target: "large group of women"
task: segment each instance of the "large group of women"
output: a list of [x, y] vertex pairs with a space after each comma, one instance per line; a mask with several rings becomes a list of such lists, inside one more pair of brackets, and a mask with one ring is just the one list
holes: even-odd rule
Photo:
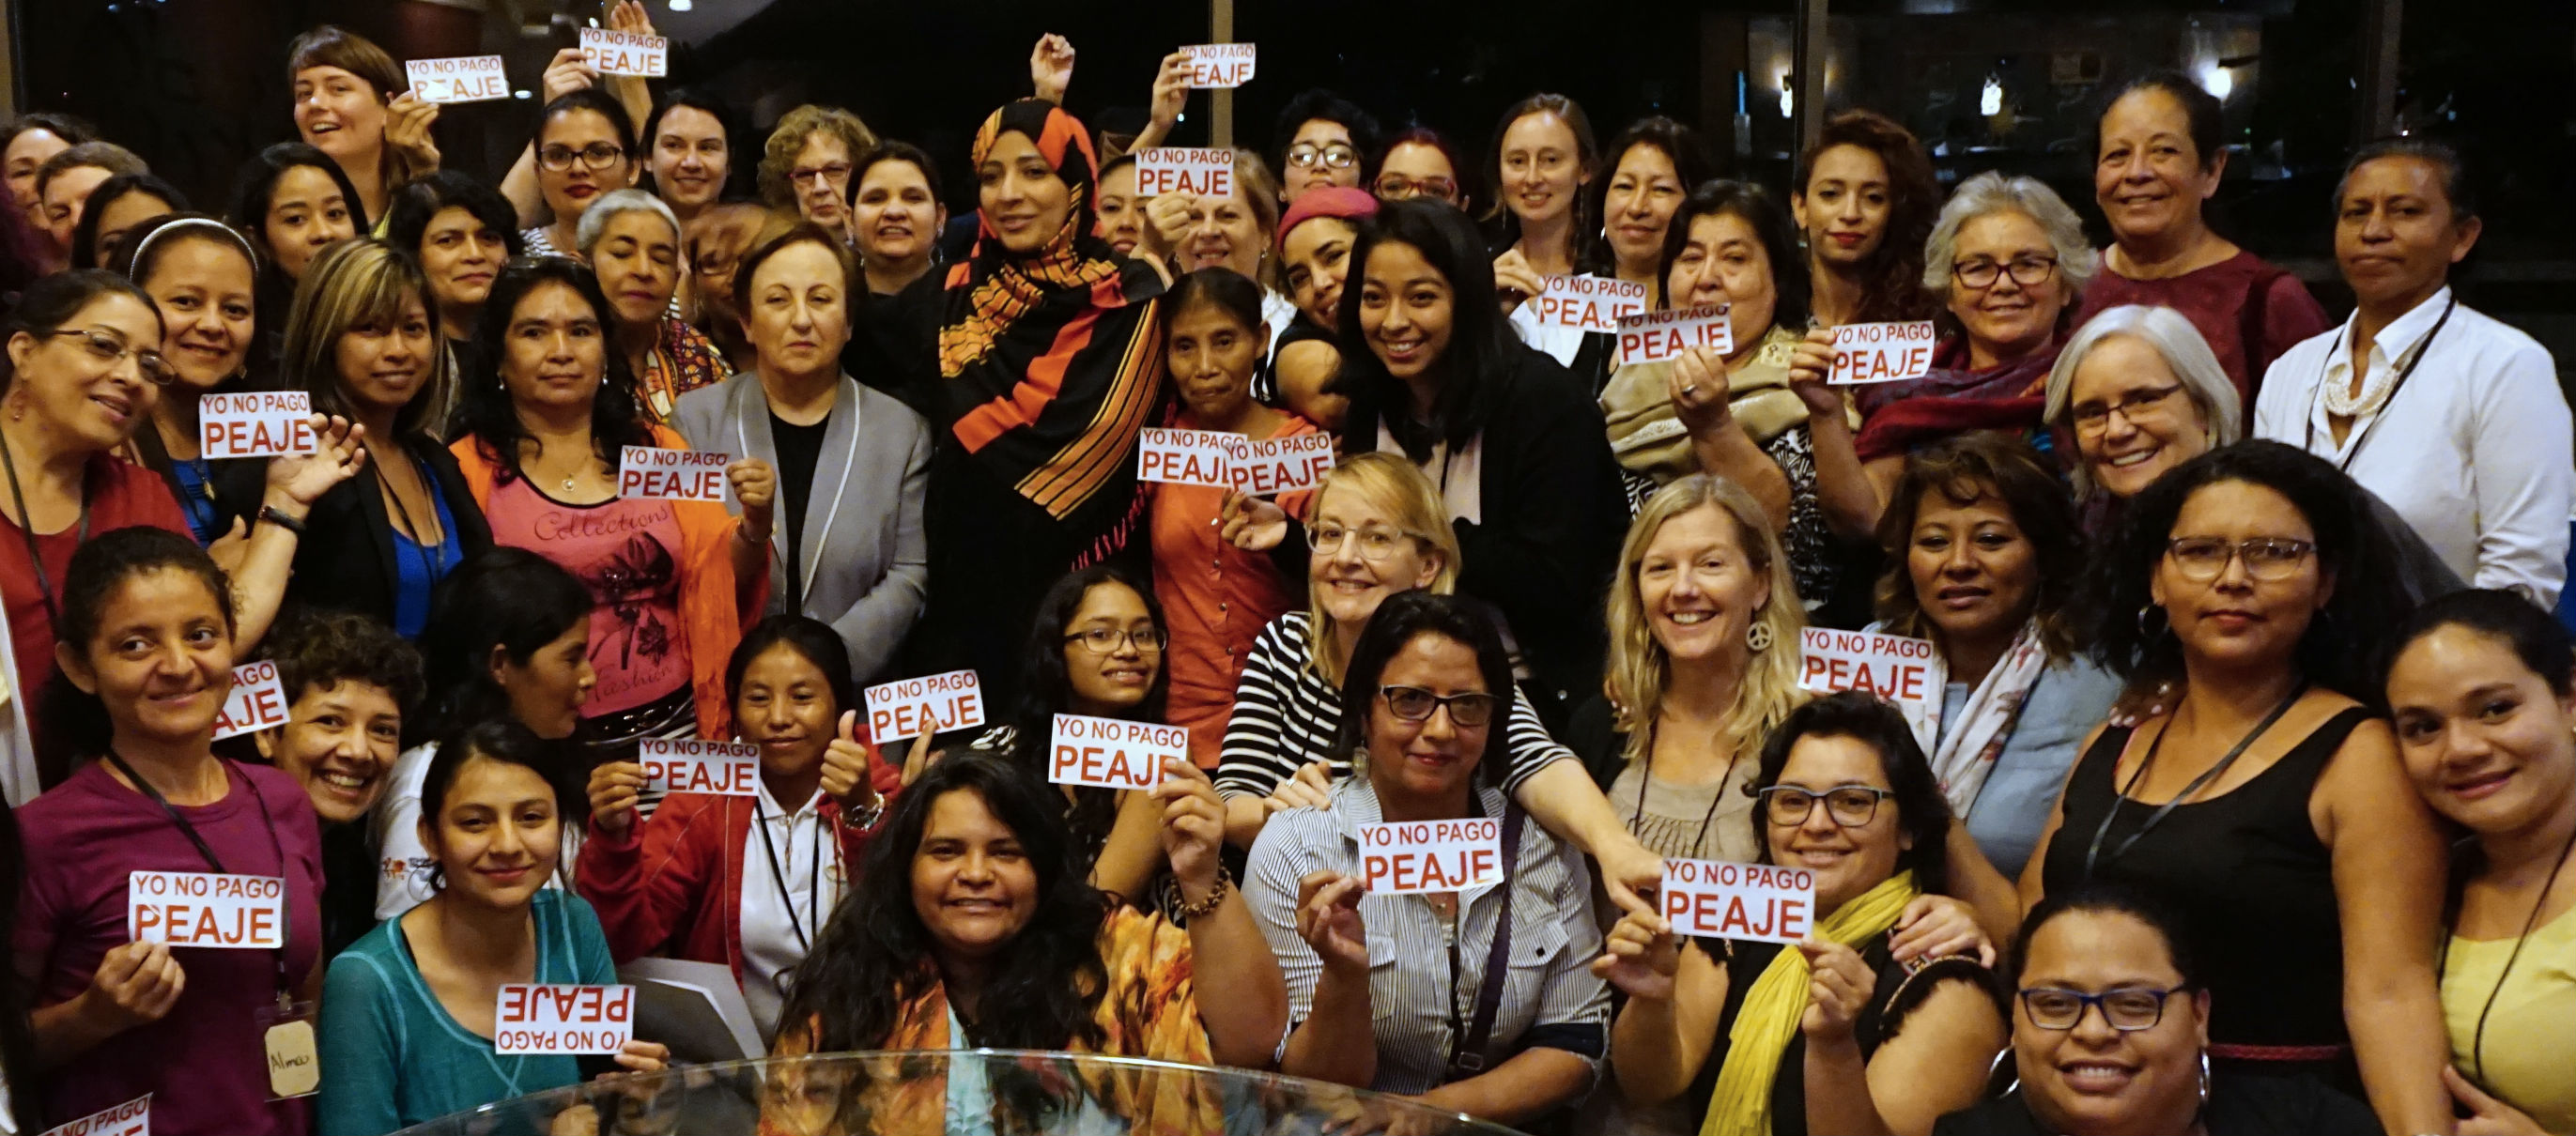
[[[1269, 152], [1237, 148], [1228, 196], [1140, 195], [1134, 153], [1171, 132], [1189, 98], [1187, 58], [1163, 61], [1140, 137], [1097, 137], [1065, 108], [1073, 47], [1041, 40], [1032, 85], [974, 132], [967, 193], [942, 189], [939, 159], [830, 106], [794, 108], [764, 138], [720, 100], [553, 59], [529, 145], [498, 186], [441, 166], [435, 118], [376, 44], [324, 26], [291, 47], [295, 140], [259, 151], [220, 210], [199, 210], [136, 155], [60, 113], [8, 125], [0, 249], [18, 268], [0, 369], [1, 833], [0, 1132], [37, 1132], [147, 1095], [153, 1132], [372, 1134], [594, 1076], [651, 1079], [673, 1058], [648, 1035], [605, 1062], [498, 1052], [496, 992], [509, 983], [603, 983], [648, 954], [727, 966], [772, 1054], [996, 1046], [1253, 1068], [1391, 1094], [1536, 1133], [2530, 1134], [2576, 1126], [2576, 654], [2555, 618], [2576, 510], [2570, 415], [2546, 350], [2457, 298], [2448, 279], [2482, 236], [2469, 170], [2439, 142], [2398, 138], [2354, 153], [2320, 221], [2357, 305], [2345, 320], [2203, 219], [2229, 162], [2216, 97], [2162, 73], [2104, 92], [2092, 187], [2113, 244], [2089, 248], [2078, 207], [2036, 179], [1984, 172], [1943, 191], [1922, 145], [1880, 113], [1833, 114], [1782, 187], [1726, 178], [1690, 126], [1650, 117], [1603, 141], [1577, 103], [1542, 93], [1507, 108], [1484, 149], [1314, 91], [1289, 103]], [[1813, 874], [1814, 929], [1795, 945], [1683, 935], [1654, 904], [1668, 857], [1796, 866]], [[173, 947], [128, 925], [130, 881], [151, 871], [282, 879], [280, 948]], [[1334, 440], [1321, 483], [1272, 497], [1139, 480], [1142, 428]], [[1660, 309], [1724, 308], [1733, 347], [1627, 361], [1610, 336], [1546, 325], [1530, 301], [1569, 273], [1636, 282]], [[1502, 880], [1449, 893], [1373, 893], [1359, 859], [1363, 824], [1494, 818]], [[1945, 677], [1928, 731], [1873, 695], [1802, 686], [1802, 632], [1865, 628], [1930, 641]], [[1184, 727], [1150, 792], [1050, 785], [1047, 747], [1059, 713]], [[826, 1104], [832, 1130], [991, 1132], [1010, 1094], [930, 1078]], [[871, 737], [860, 688], [964, 667], [979, 674], [990, 723], [944, 735]], [[200, 446], [202, 397], [249, 390], [308, 395], [311, 453], [211, 459]], [[760, 753], [750, 795], [650, 792], [639, 754], [650, 739], [744, 741]], [[1940, 328], [1927, 377], [1836, 386], [1834, 328], [1915, 319]], [[722, 503], [620, 495], [627, 447], [730, 454]], [[1159, 1133], [1221, 1130], [1212, 1102], [1083, 1077], [1088, 1113]], [[287, 722], [216, 741], [236, 665], [273, 661]]]

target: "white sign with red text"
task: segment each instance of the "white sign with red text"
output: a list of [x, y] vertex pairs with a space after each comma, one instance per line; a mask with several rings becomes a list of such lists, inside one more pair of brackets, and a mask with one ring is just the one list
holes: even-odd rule
[[1936, 334], [1932, 321], [1902, 321], [1838, 325], [1834, 330], [1834, 364], [1828, 382], [1837, 386], [1921, 379], [1930, 373]]
[[1247, 495], [1262, 496], [1315, 488], [1334, 465], [1333, 436], [1320, 431], [1299, 435], [1249, 441], [1230, 472], [1232, 487]]
[[412, 92], [423, 101], [434, 103], [463, 103], [512, 98], [512, 93], [505, 74], [503, 57], [497, 55], [407, 60], [406, 71]]
[[1935, 645], [1928, 640], [1864, 631], [1844, 631], [1812, 627], [1802, 630], [1800, 687], [1812, 692], [1867, 691], [1900, 707], [1927, 755], [1935, 748], [1946, 679], [1946, 665]]
[[290, 702], [283, 689], [274, 660], [259, 660], [232, 668], [232, 685], [216, 722], [214, 738], [219, 740], [259, 730], [285, 726], [290, 720]]
[[1363, 883], [1371, 894], [1404, 894], [1456, 892], [1504, 881], [1499, 820], [1479, 817], [1453, 820], [1362, 824], [1358, 827]]
[[579, 46], [584, 62], [605, 75], [659, 78], [667, 76], [668, 58], [668, 40], [664, 37], [596, 28], [584, 27], [579, 30]]
[[1141, 481], [1230, 489], [1233, 452], [1244, 447], [1244, 438], [1223, 432], [1153, 428], [1141, 429], [1138, 444], [1138, 476]]
[[1049, 779], [1052, 783], [1149, 791], [1159, 783], [1165, 759], [1188, 760], [1188, 730], [1183, 727], [1068, 714], [1055, 714], [1050, 748]]
[[986, 721], [984, 699], [977, 671], [966, 669], [869, 686], [862, 692], [872, 738], [881, 741], [983, 726]]
[[143, 1096], [44, 1131], [40, 1136], [149, 1136], [149, 1111], [152, 1094], [146, 1092]]
[[1183, 46], [1179, 50], [1190, 61], [1191, 75], [1189, 85], [1190, 89], [1228, 89], [1238, 87], [1254, 78], [1256, 67], [1255, 45], [1250, 43], [1221, 43]]
[[1137, 151], [1136, 175], [1137, 195], [1148, 197], [1166, 193], [1218, 198], [1230, 197], [1233, 192], [1234, 159], [1231, 150], [1212, 148], [1154, 147]]
[[318, 450], [318, 440], [309, 420], [312, 413], [309, 393], [301, 391], [260, 391], [256, 392], [212, 393], [202, 396], [200, 404], [200, 453], [208, 460], [311, 454]]
[[1616, 335], [1621, 318], [1643, 314], [1647, 308], [1647, 290], [1645, 284], [1594, 275], [1558, 275], [1545, 277], [1542, 293], [1528, 300], [1540, 325]]
[[645, 794], [692, 793], [732, 796], [757, 796], [760, 770], [760, 749], [753, 744], [649, 738], [639, 742], [638, 759], [646, 774]]
[[276, 949], [285, 946], [286, 891], [284, 878], [203, 872], [166, 872], [136, 870], [129, 873], [128, 941], [172, 946], [229, 949]]
[[725, 468], [733, 461], [729, 455], [712, 451], [679, 450], [645, 446], [624, 446], [617, 484], [620, 498], [724, 502], [726, 490]]
[[497, 996], [494, 1039], [497, 1055], [579, 1055], [616, 1054], [633, 1038], [635, 1001], [633, 985], [505, 984]]
[[1623, 364], [1666, 362], [1693, 348], [1709, 348], [1724, 356], [1734, 351], [1728, 307], [1720, 306], [1645, 312], [1618, 319], [1618, 360]]
[[1665, 872], [1657, 898], [1663, 915], [1678, 935], [1795, 944], [1809, 933], [1814, 917], [1814, 874], [1808, 869], [1675, 858], [1665, 860]]

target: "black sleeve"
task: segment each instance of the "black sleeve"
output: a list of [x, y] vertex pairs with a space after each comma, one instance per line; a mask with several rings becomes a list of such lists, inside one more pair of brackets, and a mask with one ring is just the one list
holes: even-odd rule
[[1597, 695], [1577, 705], [1559, 741], [1576, 754], [1598, 785], [1606, 793], [1624, 766], [1627, 735], [1616, 730], [1611, 709], [1607, 699]]

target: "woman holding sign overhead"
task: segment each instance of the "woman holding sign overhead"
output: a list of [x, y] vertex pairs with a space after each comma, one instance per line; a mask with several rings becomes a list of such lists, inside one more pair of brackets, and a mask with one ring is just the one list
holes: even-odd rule
[[[72, 688], [59, 702], [84, 763], [77, 773], [15, 814], [29, 861], [12, 947], [20, 981], [31, 990], [39, 1081], [12, 1087], [35, 1095], [41, 1126], [61, 1124], [149, 1093], [161, 1131], [299, 1134], [310, 1130], [304, 1102], [273, 1099], [310, 1093], [312, 1087], [271, 1068], [310, 1069], [316, 1051], [310, 1014], [322, 936], [320, 838], [315, 817], [295, 779], [269, 767], [239, 765], [214, 755], [211, 742], [230, 689], [236, 638], [230, 584], [211, 558], [180, 533], [137, 526], [102, 533], [69, 558], [55, 654]], [[131, 885], [134, 872], [161, 873], [174, 897], [204, 884], [211, 900], [194, 915]], [[162, 928], [129, 942], [132, 920], [148, 920]], [[224, 891], [252, 893], [238, 903], [210, 901]]]
[[722, 679], [727, 657], [765, 604], [774, 479], [765, 463], [741, 460], [726, 470], [730, 491], [745, 507], [738, 521], [717, 501], [622, 496], [618, 478], [625, 448], [686, 449], [680, 434], [645, 420], [623, 355], [609, 346], [615, 314], [591, 272], [573, 260], [546, 257], [512, 264], [496, 282], [478, 334], [478, 354], [492, 370], [471, 382], [459, 413], [466, 434], [450, 446], [470, 491], [490, 522], [495, 543], [534, 550], [580, 577], [598, 602], [589, 643], [600, 681], [585, 714], [594, 744], [616, 745], [644, 737], [727, 737], [731, 717]]
[[[1762, 860], [1813, 881], [1807, 896], [1756, 890], [1738, 900], [1667, 884], [1665, 916], [1630, 913], [1613, 929], [1594, 969], [1629, 996], [1610, 1037], [1611, 1067], [1626, 1102], [1642, 1108], [1682, 1098], [1710, 1133], [1894, 1133], [1923, 1136], [1938, 1117], [1976, 1101], [2007, 1029], [1990, 975], [1975, 957], [1960, 954], [1899, 963], [1893, 947], [1901, 914], [1916, 898], [1945, 891], [1944, 844], [1952, 821], [1939, 787], [1900, 712], [1872, 695], [1850, 692], [1824, 697], [1793, 711], [1765, 745], [1754, 787]], [[1760, 929], [1760, 924], [1789, 904], [1808, 905], [1809, 927]], [[1751, 917], [1732, 923], [1737, 901]]]
[[[1528, 818], [1499, 787], [1499, 724], [1512, 688], [1509, 663], [1490, 619], [1456, 599], [1412, 591], [1387, 599], [1358, 641], [1344, 685], [1339, 751], [1350, 755], [1360, 773], [1333, 786], [1324, 807], [1283, 812], [1262, 830], [1247, 867], [1247, 896], [1288, 982], [1290, 1028], [1279, 1066], [1283, 1073], [1417, 1097], [1427, 1105], [1502, 1124], [1528, 1126], [1579, 1100], [1592, 1085], [1605, 1047], [1608, 989], [1584, 969], [1601, 945], [1590, 910], [1591, 876], [1582, 857]], [[1470, 843], [1417, 840], [1445, 828], [1482, 829]], [[1473, 877], [1426, 887], [1416, 876]]]
[[[331, 962], [324, 986], [320, 1036], [325, 1054], [318, 1121], [322, 1133], [373, 1136], [485, 1104], [580, 1082], [580, 1066], [569, 1051], [502, 1053], [493, 1039], [505, 1031], [503, 986], [514, 984], [610, 985], [618, 980], [599, 920], [581, 898], [547, 887], [560, 855], [564, 805], [550, 776], [551, 748], [517, 722], [495, 721], [476, 726], [441, 744], [422, 785], [420, 838], [435, 862], [433, 898], [378, 926]], [[669, 1054], [660, 1043], [631, 1039], [613, 1053], [619, 1070], [660, 1070]]]

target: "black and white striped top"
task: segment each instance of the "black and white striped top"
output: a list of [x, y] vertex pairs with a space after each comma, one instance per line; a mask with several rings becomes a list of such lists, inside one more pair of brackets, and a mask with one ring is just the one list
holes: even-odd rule
[[[1332, 753], [1340, 723], [1341, 693], [1304, 665], [1314, 649], [1309, 612], [1293, 611], [1280, 616], [1260, 633], [1249, 651], [1223, 741], [1215, 783], [1222, 797], [1266, 797], [1308, 762], [1325, 761], [1336, 781], [1351, 771], [1348, 755]], [[1517, 796], [1521, 785], [1551, 762], [1576, 760], [1572, 752], [1552, 739], [1526, 698], [1517, 691], [1504, 730], [1509, 759], [1504, 781], [1506, 790]]]

